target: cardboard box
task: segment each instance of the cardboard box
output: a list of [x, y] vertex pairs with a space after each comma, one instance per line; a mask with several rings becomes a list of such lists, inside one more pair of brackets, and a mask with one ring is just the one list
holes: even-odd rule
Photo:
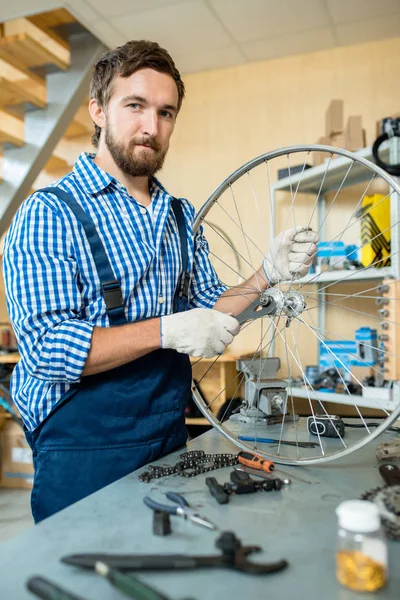
[[330, 141], [330, 145], [335, 147], [338, 148], [346, 148], [346, 144], [345, 135], [342, 131], [342, 133], [336, 134], [331, 136]]
[[[312, 161], [314, 166], [316, 166], [323, 163], [325, 159], [329, 158], [329, 154], [326, 152], [312, 152]], [[316, 143], [319, 145], [325, 145], [329, 146], [331, 145], [331, 141], [329, 137], [324, 136], [319, 138], [318, 139]]]
[[356, 151], [364, 147], [364, 136], [362, 124], [362, 116], [350, 116], [348, 120], [345, 133], [346, 139], [346, 148], [351, 151]]
[[0, 434], [1, 448], [1, 473], [0, 486], [10, 488], [22, 488], [31, 489], [33, 484], [33, 472], [32, 452], [26, 441], [24, 433], [21, 427], [11, 419], [7, 420]]
[[326, 130], [325, 132], [328, 137], [344, 132], [344, 101], [339, 99], [335, 99], [331, 101], [329, 106], [326, 112], [325, 125], [326, 123]]

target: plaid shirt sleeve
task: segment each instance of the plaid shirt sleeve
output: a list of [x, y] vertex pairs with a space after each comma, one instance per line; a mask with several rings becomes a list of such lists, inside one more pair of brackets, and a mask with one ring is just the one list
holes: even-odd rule
[[77, 268], [72, 247], [71, 239], [59, 214], [40, 199], [40, 195], [36, 195], [22, 206], [13, 222], [6, 239], [3, 260], [3, 269], [6, 288], [7, 306], [18, 342], [20, 352], [28, 372], [32, 377], [52, 382], [76, 382], [80, 379], [90, 347], [93, 325], [81, 318], [82, 301], [77, 282]]
[[[194, 239], [194, 248], [193, 263], [192, 278], [190, 290], [190, 304], [192, 308], [212, 308], [219, 298], [228, 288], [222, 283], [209, 259], [209, 246], [207, 240], [204, 235], [202, 226], [199, 227]], [[192, 221], [194, 217], [194, 208], [190, 205], [192, 209]]]

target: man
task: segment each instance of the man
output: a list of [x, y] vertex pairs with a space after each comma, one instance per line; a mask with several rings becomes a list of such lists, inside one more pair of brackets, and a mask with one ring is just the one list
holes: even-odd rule
[[[94, 143], [97, 155], [81, 154], [71, 173], [28, 198], [18, 211], [7, 237], [3, 260], [8, 308], [22, 357], [12, 376], [11, 392], [25, 424], [27, 438], [32, 448], [35, 472], [31, 503], [35, 523], [187, 442], [183, 413], [190, 393], [191, 369], [188, 355], [210, 357], [222, 352], [240, 329], [235, 318], [254, 297], [223, 287], [209, 261], [207, 245], [201, 233], [194, 239], [192, 227], [194, 208], [185, 199], [173, 199], [153, 175], [161, 169], [184, 95], [184, 84], [169, 54], [155, 43], [135, 40], [105, 54], [95, 65], [91, 82], [89, 110], [95, 125]], [[267, 287], [269, 282], [307, 271], [315, 246], [315, 234], [302, 227], [282, 234], [272, 244], [263, 266], [243, 286]]]

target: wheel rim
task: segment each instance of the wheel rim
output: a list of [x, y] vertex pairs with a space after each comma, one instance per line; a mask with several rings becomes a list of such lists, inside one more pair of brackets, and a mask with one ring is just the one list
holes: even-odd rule
[[[282, 374], [276, 376], [285, 380], [287, 409], [278, 424], [268, 426], [261, 416], [256, 420], [247, 419], [252, 407], [242, 408], [241, 414], [226, 421], [215, 412], [216, 400], [225, 394], [222, 387], [211, 400], [199, 393], [205, 377], [193, 383], [193, 397], [201, 412], [220, 433], [242, 450], [250, 450], [281, 464], [312, 464], [329, 461], [350, 454], [383, 434], [386, 440], [394, 437], [388, 429], [400, 415], [399, 388], [397, 380], [392, 381], [391, 399], [380, 399], [363, 384], [363, 375], [347, 363], [360, 358], [351, 344], [345, 362], [340, 353], [351, 337], [347, 331], [326, 327], [326, 315], [331, 311], [331, 324], [343, 314], [347, 323], [356, 314], [355, 331], [363, 319], [381, 334], [380, 319], [393, 328], [398, 326], [397, 320], [375, 316], [370, 304], [382, 296], [377, 290], [380, 280], [394, 291], [398, 277], [397, 242], [399, 219], [392, 200], [390, 226], [370, 236], [369, 244], [358, 240], [358, 252], [391, 234], [391, 248], [384, 261], [391, 266], [382, 270], [383, 258], [353, 271], [334, 273], [342, 278], [341, 283], [331, 283], [324, 273], [317, 273], [299, 281], [292, 280], [276, 287], [286, 300], [291, 293], [291, 306], [300, 306], [300, 297], [305, 299], [306, 308], [292, 319], [289, 327], [282, 328], [282, 313], [246, 321], [234, 343], [234, 353], [242, 353], [241, 336], [257, 322], [260, 331], [251, 335], [253, 345], [250, 366], [258, 364], [259, 374], [252, 372], [258, 393], [265, 383], [262, 370], [273, 356], [279, 355]], [[219, 273], [222, 264], [224, 271], [223, 282], [232, 288], [236, 283], [231, 277], [246, 279], [256, 267], [256, 254], [260, 261], [272, 234], [297, 225], [309, 225], [318, 230], [324, 241], [348, 241], [359, 229], [362, 216], [357, 217], [357, 213], [369, 197], [378, 180], [387, 186], [387, 197], [400, 196], [400, 189], [396, 181], [363, 156], [328, 146], [311, 145], [287, 147], [258, 156], [235, 171], [218, 186], [197, 214], [194, 225], [195, 235], [202, 227], [210, 247], [210, 258]], [[315, 389], [306, 373], [300, 340], [305, 331], [317, 341], [322, 352], [335, 362], [336, 380], [344, 390], [339, 402], [355, 410], [355, 415], [343, 419], [352, 424], [362, 424], [360, 428], [348, 428], [344, 436], [328, 438], [318, 434], [312, 437], [307, 430], [306, 414], [296, 420], [299, 393], [309, 408], [309, 415], [315, 425], [320, 412], [334, 429], [336, 421], [328, 418], [330, 414], [326, 404], [340, 397]], [[396, 352], [385, 350], [381, 341], [361, 344], [365, 351], [380, 359], [368, 368], [375, 377], [381, 376], [387, 360], [396, 363]], [[363, 190], [356, 193], [346, 214], [340, 212], [341, 231], [333, 231], [330, 222], [335, 211], [341, 210], [344, 192], [352, 181]], [[237, 438], [246, 434], [258, 438], [272, 438], [279, 441], [276, 445], [257, 442], [246, 442]], [[305, 165], [317, 153], [327, 159], [318, 167], [309, 172]], [[235, 392], [231, 402], [240, 395], [243, 401], [243, 381], [248, 378], [241, 373], [235, 377], [239, 392]], [[264, 183], [258, 171], [266, 166], [267, 193], [261, 195], [256, 188]], [[276, 181], [275, 170], [283, 164], [289, 170], [285, 181]], [[380, 410], [378, 417], [368, 417], [365, 404]], [[317, 443], [316, 449], [300, 448], [298, 444], [305, 441]], [[206, 376], [221, 359], [217, 358], [205, 366]], [[293, 157], [299, 158], [300, 173], [293, 174]], [[362, 304], [363, 311], [346, 305], [355, 299]], [[396, 300], [392, 292], [385, 296], [391, 309]], [[303, 381], [303, 388], [294, 386], [296, 372]], [[314, 318], [323, 302], [325, 319], [321, 328], [321, 312]], [[364, 395], [357, 397], [349, 392], [355, 385]], [[375, 210], [386, 201], [384, 193], [375, 203]], [[286, 203], [290, 205], [286, 218], [280, 214]], [[254, 201], [253, 217], [249, 220], [249, 203]], [[262, 230], [248, 232], [248, 223]], [[366, 208], [364, 212], [364, 221], [373, 210]], [[287, 446], [284, 441], [293, 441], [297, 445]], [[380, 423], [378, 427], [369, 426], [370, 422]], [[321, 217], [321, 203], [325, 209]], [[331, 255], [330, 264], [336, 266]], [[397, 366], [389, 371], [397, 373]], [[397, 279], [386, 279], [395, 274]], [[355, 293], [352, 287], [356, 282], [357, 286]], [[225, 280], [229, 272], [230, 282]], [[264, 343], [267, 334], [269, 341]]]

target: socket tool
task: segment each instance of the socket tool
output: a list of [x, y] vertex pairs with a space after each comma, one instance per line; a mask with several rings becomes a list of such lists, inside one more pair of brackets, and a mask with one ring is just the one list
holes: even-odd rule
[[175, 504], [162, 504], [147, 496], [145, 496], [143, 500], [146, 505], [153, 510], [156, 511], [173, 515], [177, 515], [189, 520], [195, 524], [209, 529], [216, 530], [216, 526], [207, 519], [200, 516], [197, 512], [190, 508], [190, 506], [186, 499], [180, 494], [173, 492], [167, 492], [165, 496]]
[[222, 533], [216, 541], [217, 548], [221, 550], [221, 554], [211, 555], [164, 554], [158, 555], [121, 554], [96, 553], [90, 554], [86, 553], [65, 556], [61, 559], [63, 563], [87, 569], [94, 569], [97, 562], [103, 562], [110, 568], [122, 571], [131, 571], [140, 570], [144, 571], [167, 570], [184, 570], [202, 568], [228, 568], [255, 575], [275, 573], [288, 567], [288, 562], [283, 559], [273, 563], [257, 563], [247, 560], [250, 554], [262, 551], [261, 546], [244, 546], [234, 533], [228, 531]]

